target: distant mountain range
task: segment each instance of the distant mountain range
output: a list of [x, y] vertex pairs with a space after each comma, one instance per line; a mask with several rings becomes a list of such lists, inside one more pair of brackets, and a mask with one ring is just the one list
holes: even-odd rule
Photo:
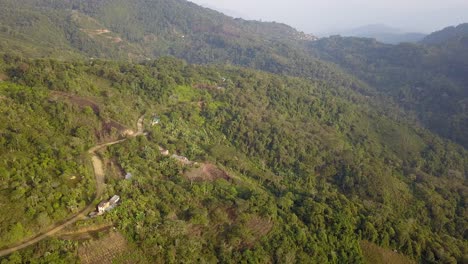
[[426, 34], [415, 32], [406, 32], [403, 30], [395, 28], [382, 24], [371, 24], [351, 29], [343, 30], [334, 32], [328, 35], [339, 35], [348, 37], [356, 37], [373, 38], [381, 42], [389, 44], [397, 44], [405, 42], [409, 42], [414, 43], [419, 41], [423, 39], [426, 35]]

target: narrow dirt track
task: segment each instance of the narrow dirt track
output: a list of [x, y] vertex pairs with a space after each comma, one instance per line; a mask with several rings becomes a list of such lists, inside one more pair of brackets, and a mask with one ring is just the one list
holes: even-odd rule
[[[74, 223], [79, 220], [85, 218], [87, 214], [95, 209], [94, 202], [100, 198], [104, 189], [105, 185], [104, 181], [105, 175], [103, 167], [103, 163], [101, 159], [96, 152], [101, 149], [111, 145], [119, 144], [127, 140], [128, 138], [119, 140], [98, 145], [91, 148], [88, 153], [92, 155], [92, 163], [96, 180], [96, 188], [95, 199], [87, 206], [79, 212], [64, 222], [58, 223], [52, 227], [48, 231], [41, 233], [34, 237], [26, 240], [15, 246], [1, 250], [0, 251], [0, 257], [8, 255], [16, 251], [27, 247], [55, 234], [63, 229], [67, 226]], [[143, 126], [144, 116], [142, 116], [138, 119], [137, 126], [138, 132], [134, 134], [130, 137], [145, 135], [143, 131]]]

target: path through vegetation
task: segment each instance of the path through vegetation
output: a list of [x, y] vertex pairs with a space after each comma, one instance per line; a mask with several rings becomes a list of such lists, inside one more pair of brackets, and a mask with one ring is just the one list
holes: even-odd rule
[[105, 176], [102, 159], [97, 155], [97, 151], [111, 145], [119, 144], [125, 141], [129, 138], [144, 135], [146, 134], [143, 131], [143, 126], [144, 116], [141, 116], [137, 123], [137, 127], [138, 131], [129, 137], [119, 140], [98, 145], [93, 147], [87, 152], [91, 154], [92, 163], [96, 180], [96, 188], [95, 199], [91, 202], [82, 210], [64, 222], [55, 224], [52, 228], [45, 232], [39, 234], [32, 238], [25, 240], [19, 244], [15, 246], [1, 250], [0, 251], [0, 257], [8, 255], [18, 250], [25, 248], [38, 242], [46, 238], [55, 234], [65, 228], [65, 227], [74, 223], [81, 219], [85, 218], [87, 214], [95, 209], [95, 201], [100, 199], [105, 186], [104, 180]]

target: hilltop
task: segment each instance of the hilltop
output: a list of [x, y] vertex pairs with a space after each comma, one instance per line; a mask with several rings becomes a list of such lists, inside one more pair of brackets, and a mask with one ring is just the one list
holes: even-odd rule
[[451, 26], [435, 32], [425, 37], [420, 43], [433, 45], [436, 44], [441, 44], [445, 43], [459, 39], [464, 38], [464, 40], [466, 44], [466, 39], [468, 35], [468, 23], [464, 23], [457, 26]]

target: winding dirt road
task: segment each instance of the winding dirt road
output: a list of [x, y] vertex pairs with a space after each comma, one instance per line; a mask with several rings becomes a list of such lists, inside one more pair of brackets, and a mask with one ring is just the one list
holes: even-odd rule
[[[88, 152], [91, 156], [94, 173], [96, 180], [96, 190], [95, 197], [91, 203], [79, 212], [64, 222], [58, 223], [52, 227], [48, 230], [24, 241], [17, 245], [12, 247], [0, 250], [0, 257], [8, 255], [16, 251], [24, 248], [34, 244], [42, 240], [55, 234], [65, 228], [65, 227], [74, 223], [81, 219], [85, 218], [87, 214], [95, 209], [95, 205], [94, 204], [96, 200], [100, 199], [105, 186], [105, 181], [104, 183], [105, 175], [104, 170], [103, 163], [101, 159], [96, 152], [101, 149], [109, 146], [121, 143], [127, 140], [128, 138], [102, 144], [95, 146], [88, 150]], [[129, 137], [135, 137], [147, 134], [143, 130], [143, 126], [144, 116], [142, 116], [138, 119], [137, 126], [137, 132]]]

